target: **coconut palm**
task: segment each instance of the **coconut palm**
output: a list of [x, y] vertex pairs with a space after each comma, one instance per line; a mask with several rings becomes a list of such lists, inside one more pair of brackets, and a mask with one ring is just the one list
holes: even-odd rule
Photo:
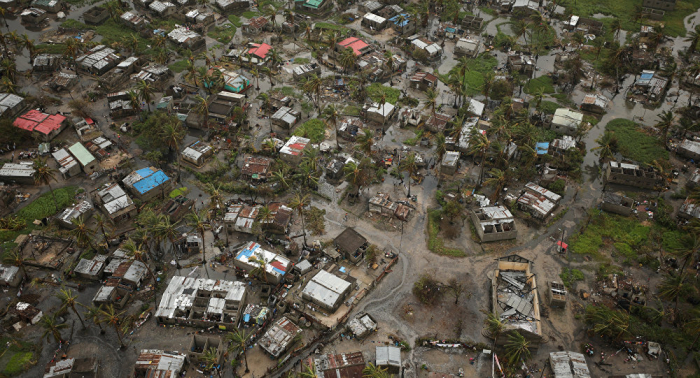
[[[438, 158], [437, 161], [442, 161], [442, 159], [447, 150], [446, 149], [446, 138], [443, 132], [440, 132], [435, 136], [436, 152]], [[461, 124], [456, 122], [455, 122], [455, 124]]]
[[[700, 238], [696, 233], [692, 233], [688, 235], [681, 239], [682, 247], [674, 251], [673, 250], [673, 254], [679, 258], [683, 263], [679, 272], [680, 275], [682, 275], [687, 267], [689, 262], [693, 261], [700, 251]], [[692, 194], [691, 197], [693, 199], [694, 196]]]
[[195, 229], [195, 231], [199, 233], [202, 241], [202, 265], [205, 266], [205, 270], [206, 272], [205, 236], [204, 238], [205, 230], [210, 226], [207, 220], [204, 212], [199, 213], [195, 211], [193, 211], [187, 215], [186, 218], [187, 225]]
[[700, 338], [700, 310], [695, 309], [690, 312], [691, 320], [690, 320], [684, 324], [684, 328], [687, 330], [690, 335], [694, 334], [696, 335], [692, 344], [688, 349], [689, 351], [694, 349], [695, 346]]
[[71, 235], [75, 237], [77, 241], [79, 246], [88, 246], [92, 249], [95, 249], [92, 243], [95, 235], [95, 231], [87, 226], [83, 216], [77, 217], [79, 218], [74, 218], [72, 221], [74, 228], [70, 231]]
[[487, 318], [483, 321], [489, 333], [493, 339], [493, 346], [495, 346], [499, 337], [505, 329], [505, 324], [496, 314], [491, 312], [487, 314]]
[[679, 302], [681, 298], [687, 295], [692, 290], [692, 286], [686, 282], [686, 274], [680, 274], [676, 276], [667, 275], [659, 285], [658, 287], [659, 295], [662, 299], [675, 302], [674, 311], [676, 319], [677, 318]]
[[187, 80], [192, 80], [194, 84], [194, 85], [198, 87], [197, 78], [198, 77], [197, 72], [197, 68], [195, 65], [194, 60], [186, 60], [186, 65], [184, 77]]
[[352, 48], [346, 48], [340, 53], [339, 62], [344, 71], [347, 72], [352, 69], [355, 65], [357, 61], [357, 56]]
[[505, 345], [506, 354], [505, 355], [511, 365], [515, 366], [517, 364], [522, 360], [527, 360], [530, 356], [529, 346], [530, 344], [523, 335], [518, 332], [512, 332], [508, 334], [508, 341]]
[[2, 17], [4, 25], [9, 29], [9, 26], [6, 19], [6, 14], [7, 12], [5, 8], [1, 7], [0, 8], [0, 16]]
[[509, 178], [508, 177], [507, 172], [499, 169], [495, 168], [488, 171], [491, 177], [484, 181], [484, 184], [490, 186], [494, 188], [494, 192], [492, 196], [492, 200], [494, 201], [499, 197], [500, 193], [507, 183]]
[[374, 144], [374, 132], [370, 129], [365, 129], [360, 135], [359, 132], [356, 139], [357, 145], [359, 150], [368, 156], [371, 156]]
[[482, 185], [483, 181], [483, 176], [485, 161], [486, 154], [490, 147], [491, 142], [485, 135], [479, 132], [476, 132], [470, 136], [469, 140], [470, 152], [472, 154], [480, 153], [481, 157], [480, 169], [479, 180], [479, 185]]
[[271, 87], [274, 87], [273, 77], [273, 73], [271, 69], [268, 67], [261, 67], [260, 71], [263, 75], [267, 76]]
[[249, 257], [249, 262], [252, 264], [258, 265], [251, 271], [251, 275], [259, 278], [262, 282], [268, 283], [267, 270], [268, 261], [264, 257], [261, 253], [256, 253]]
[[58, 324], [55, 312], [52, 316], [47, 314], [43, 315], [39, 322], [44, 331], [42, 335], [42, 338], [46, 337], [47, 343], [52, 335], [54, 340], [59, 343], [65, 342], [61, 335], [60, 331], [69, 327], [66, 323]]
[[108, 242], [109, 237], [107, 231], [108, 228], [110, 228], [110, 225], [104, 215], [100, 214], [95, 214], [93, 217], [96, 223], [96, 229], [100, 230], [105, 244]]
[[379, 366], [377, 366], [370, 362], [363, 370], [363, 378], [378, 378], [389, 377], [389, 375], [386, 368], [383, 368]]
[[239, 329], [228, 333], [226, 337], [230, 344], [229, 348], [229, 352], [233, 352], [242, 353], [244, 358], [245, 364], [245, 371], [246, 373], [250, 372], [247, 361], [246, 349], [248, 340], [251, 336], [244, 330]]
[[612, 21], [611, 26], [611, 30], [614, 34], [615, 32], [615, 39], [618, 39], [620, 31], [623, 29], [621, 21], [619, 18], [614, 18]]
[[700, 25], [696, 25], [698, 26], [695, 26], [694, 30], [688, 33], [684, 41], [689, 43], [689, 48], [688, 46], [687, 54], [688, 56], [694, 53], [695, 52], [697, 47], [700, 42]]
[[399, 172], [407, 172], [408, 197], [412, 196], [411, 195], [411, 178], [418, 170], [415, 152], [411, 152], [403, 159], [402, 159], [399, 165]]
[[591, 149], [591, 151], [596, 151], [600, 161], [604, 161], [607, 159], [614, 159], [614, 156], [617, 151], [618, 140], [613, 131], [605, 131], [603, 135], [596, 139], [596, 143], [598, 143], [598, 146]]
[[119, 327], [122, 322], [121, 316], [125, 313], [123, 312], [117, 312], [112, 304], [110, 304], [104, 309], [100, 310], [100, 322], [108, 325], [113, 327], [118, 338], [119, 343], [122, 350], [125, 346], [122, 339], [122, 335]]
[[76, 305], [81, 305], [77, 300], [77, 296], [71, 289], [67, 289], [64, 287], [62, 287], [56, 297], [60, 299], [62, 303], [61, 309], [60, 311], [70, 308], [73, 312], [79, 319], [79, 320], [84, 329], [85, 328], [85, 324], [80, 314], [76, 309]]
[[316, 373], [315, 365], [316, 364], [313, 363], [309, 364], [304, 364], [303, 366], [303, 370], [299, 373], [298, 377], [303, 378], [318, 378], [318, 376]]
[[[126, 251], [128, 255], [141, 262], [145, 265], [150, 276], [154, 282], [156, 281], [155, 276], [150, 267], [148, 263], [149, 258], [147, 249], [143, 248], [146, 246], [142, 243], [137, 243], [132, 239], [130, 237], [122, 247]], [[155, 302], [155, 295], [154, 300]]]
[[13, 94], [17, 94], [18, 85], [13, 82], [9, 77], [5, 76], [0, 79], [0, 90], [7, 93]]
[[258, 214], [256, 218], [256, 220], [265, 225], [269, 224], [270, 223], [275, 219], [275, 215], [267, 205], [259, 209]]
[[423, 109], [430, 108], [432, 113], [430, 114], [435, 115], [436, 111], [435, 111], [437, 104], [437, 96], [438, 96], [437, 92], [432, 89], [428, 89], [426, 92], [426, 104]]
[[[181, 181], [181, 165], [179, 149], [180, 144], [183, 140], [187, 132], [180, 122], [170, 121], [162, 125], [160, 136], [161, 139], [169, 149], [170, 154], [175, 153], [178, 167], [178, 181]], [[208, 118], [208, 115], [205, 119], [205, 126]], [[202, 97], [200, 96], [196, 96], [195, 100]]]
[[15, 266], [21, 269], [23, 273], [26, 280], [30, 280], [30, 277], [27, 272], [24, 258], [22, 252], [19, 248], [15, 248], [8, 251], [4, 254], [2, 259], [3, 263]]
[[55, 174], [56, 170], [48, 166], [45, 159], [38, 158], [33, 160], [33, 166], [34, 170], [33, 177], [35, 183], [48, 186], [53, 198], [56, 211], [57, 213], [59, 211], [58, 204], [54, 193], [51, 185], [51, 181], [56, 181]]
[[91, 306], [87, 307], [85, 314], [84, 312], [85, 319], [91, 321], [95, 324], [100, 328], [100, 334], [104, 334], [105, 331], [100, 320], [101, 316], [102, 306], [101, 304], [98, 306]]
[[140, 99], [145, 102], [146, 102], [148, 111], [150, 112], [150, 103], [154, 95], [154, 90], [150, 83], [149, 83], [144, 80], [140, 80], [137, 84], [136, 89]]
[[305, 81], [303, 85], [303, 90], [311, 94], [313, 100], [313, 95], [316, 95], [315, 104], [317, 108], [320, 106], [320, 94], [322, 87], [322, 80], [318, 76], [314, 74]]
[[290, 207], [298, 214], [301, 219], [304, 243], [306, 246], [306, 231], [305, 226], [304, 211], [305, 207], [309, 204], [309, 198], [308, 194], [303, 196], [301, 193], [297, 192], [290, 203]]
[[285, 189], [289, 188], [289, 183], [287, 179], [289, 173], [289, 169], [286, 167], [284, 167], [272, 173], [271, 181], [279, 184]]
[[224, 211], [223, 210], [225, 206], [224, 201], [223, 192], [221, 189], [221, 185], [217, 184], [207, 183], [204, 188], [205, 192], [210, 195], [209, 203], [209, 207], [211, 211], [213, 211], [215, 215], [220, 211]]
[[487, 104], [488, 102], [491, 90], [495, 81], [495, 76], [494, 72], [490, 71], [484, 75], [484, 83], [482, 86], [481, 91], [485, 98]]
[[331, 124], [334, 129], [336, 134], [336, 149], [340, 150], [339, 142], [339, 138], [337, 126], [338, 124], [339, 113], [335, 105], [330, 104], [324, 110], [325, 117], [325, 121], [326, 125], [331, 126]]
[[663, 111], [658, 117], [658, 123], [654, 126], [662, 132], [664, 147], [668, 149], [668, 132], [672, 125], [675, 117], [671, 111]]
[[219, 356], [216, 349], [213, 346], [207, 349], [199, 359], [203, 363], [204, 363], [207, 370], [211, 370], [216, 369], [218, 376], [221, 378], [221, 370], [215, 366], [219, 365]]
[[369, 172], [368, 167], [371, 163], [369, 158], [364, 158], [359, 164], [354, 161], [349, 162], [348, 164], [344, 166], [343, 170], [345, 174], [345, 178], [352, 186], [355, 190], [355, 194], [359, 194], [358, 193], [361, 187], [365, 185], [369, 178]]

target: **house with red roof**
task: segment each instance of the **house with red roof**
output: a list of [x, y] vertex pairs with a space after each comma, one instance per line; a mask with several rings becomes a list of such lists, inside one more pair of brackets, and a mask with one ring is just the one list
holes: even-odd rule
[[348, 48], [352, 48], [356, 56], [361, 56], [368, 53], [372, 50], [370, 46], [367, 43], [360, 39], [355, 37], [350, 37], [335, 44], [335, 52], [339, 53]]
[[33, 109], [18, 117], [14, 122], [14, 126], [31, 133], [35, 136], [44, 141], [49, 141], [56, 137], [68, 124], [67, 118], [61, 115], [50, 115]]
[[269, 53], [272, 48], [273, 47], [265, 43], [257, 44], [259, 43], [249, 43], [248, 46], [247, 56], [245, 56], [243, 60], [250, 63], [252, 65], [257, 65], [259, 66], [267, 64], [271, 57]]
[[301, 137], [299, 136], [293, 135], [282, 148], [280, 151], [280, 159], [292, 165], [296, 165], [300, 164], [303, 157], [303, 153], [305, 149], [310, 148], [310, 139]]

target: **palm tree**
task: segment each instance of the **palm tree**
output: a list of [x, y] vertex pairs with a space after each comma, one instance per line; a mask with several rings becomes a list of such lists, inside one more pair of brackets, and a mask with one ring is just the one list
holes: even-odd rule
[[437, 92], [436, 92], [432, 89], [428, 89], [426, 92], [426, 104], [424, 108], [430, 108], [432, 113], [430, 114], [435, 115], [436, 111], [435, 111], [437, 103]]
[[271, 87], [274, 87], [273, 77], [273, 73], [271, 69], [268, 67], [261, 67], [261, 70], [260, 70], [263, 75], [267, 76]]
[[214, 367], [219, 364], [219, 356], [216, 349], [213, 346], [207, 349], [199, 359], [199, 360], [205, 364], [207, 370], [211, 370], [216, 369], [218, 376], [221, 378], [221, 369]]
[[[175, 151], [178, 168], [178, 180], [180, 183], [181, 177], [181, 166], [179, 148], [180, 143], [182, 142], [186, 134], [186, 131], [180, 122], [171, 121], [164, 124], [162, 127], [160, 136], [164, 142], [168, 147], [171, 154]], [[195, 97], [195, 102], [202, 97], [199, 95]], [[208, 118], [208, 114], [205, 118], [205, 128]]]
[[104, 240], [105, 245], [107, 243], [109, 238], [106, 229], [110, 227], [110, 225], [104, 215], [100, 214], [96, 214], [92, 217], [96, 222], [96, 228], [100, 230]]
[[139, 97], [142, 101], [146, 102], [148, 111], [150, 112], [150, 103], [154, 95], [154, 90], [150, 83], [149, 83], [144, 80], [140, 80], [137, 84], [136, 88], [139, 95]]
[[511, 365], [515, 365], [519, 363], [521, 359], [526, 360], [530, 357], [529, 345], [530, 343], [526, 340], [524, 336], [518, 332], [512, 332], [508, 334], [508, 341], [505, 345], [506, 353], [506, 357]]
[[374, 378], [389, 377], [388, 373], [386, 368], [383, 368], [379, 366], [377, 366], [370, 362], [363, 370], [363, 378]]
[[663, 299], [675, 302], [674, 311], [674, 316], [676, 320], [678, 317], [678, 307], [680, 298], [686, 296], [692, 288], [686, 281], [686, 274], [680, 274], [676, 276], [667, 275], [658, 287], [659, 291], [659, 296]]
[[[65, 44], [64, 51], [63, 55], [71, 60], [75, 69], [77, 64], [76, 60], [79, 50], [79, 46], [77, 41], [73, 38], [67, 38], [64, 44]], [[77, 74], [77, 69], [75, 71]]]
[[372, 129], [365, 129], [362, 134], [358, 134], [356, 139], [359, 150], [364, 153], [368, 156], [372, 156], [372, 151], [374, 144], [374, 135]]
[[215, 217], [219, 211], [223, 211], [224, 207], [225, 207], [223, 193], [221, 189], [221, 185], [217, 184], [207, 183], [204, 188], [205, 192], [210, 195], [209, 203], [209, 207], [213, 212]]
[[493, 344], [494, 348], [498, 339], [505, 329], [505, 324], [496, 314], [491, 312], [487, 314], [487, 317], [484, 321], [486, 327], [489, 333], [494, 340]]
[[668, 149], [668, 132], [672, 125], [675, 117], [671, 111], [663, 111], [658, 117], [659, 120], [655, 126], [657, 128], [661, 130], [663, 138], [664, 147]]
[[483, 184], [494, 187], [494, 193], [492, 197], [493, 202], [499, 197], [500, 193], [507, 183], [508, 181], [508, 177], [506, 171], [501, 170], [496, 168], [493, 169], [488, 172], [492, 177], [488, 178]]
[[[322, 80], [318, 76], [314, 74], [306, 80], [306, 81], [303, 85], [303, 90], [311, 94], [316, 94], [316, 99], [315, 104], [318, 109], [320, 102], [320, 94], [322, 86]], [[313, 95], [312, 97], [313, 100]]]
[[60, 299], [62, 303], [61, 312], [67, 308], [71, 308], [73, 312], [79, 319], [83, 328], [86, 328], [83, 320], [80, 314], [76, 308], [76, 304], [81, 305], [77, 300], [77, 295], [73, 293], [72, 289], [67, 289], [64, 287], [62, 287], [56, 297]]
[[304, 364], [303, 369], [304, 370], [299, 373], [298, 377], [303, 378], [318, 378], [318, 376], [316, 373], [315, 364], [312, 362], [310, 365]]
[[290, 203], [290, 207], [300, 216], [302, 223], [303, 237], [304, 241], [304, 245], [306, 245], [306, 234], [304, 214], [304, 209], [309, 203], [309, 198], [308, 194], [306, 195], [301, 195], [301, 193], [297, 192]]
[[4, 254], [2, 259], [3, 263], [15, 266], [21, 269], [24, 275], [26, 280], [29, 281], [30, 277], [27, 272], [24, 258], [22, 252], [19, 248], [15, 248], [9, 251]]
[[79, 246], [88, 246], [92, 249], [95, 249], [92, 243], [92, 241], [95, 235], [95, 231], [87, 226], [82, 215], [80, 217], [72, 219], [72, 223], [75, 228], [70, 231], [71, 235], [75, 237], [77, 241]]
[[695, 26], [694, 30], [688, 33], [687, 36], [684, 41], [689, 43], [689, 46], [687, 50], [687, 56], [689, 56], [694, 53], [697, 47], [700, 42], [700, 25], [696, 25], [698, 26]]
[[100, 312], [101, 317], [100, 322], [108, 325], [113, 326], [117, 336], [120, 344], [120, 348], [123, 349], [125, 346], [122, 340], [121, 330], [120, 332], [119, 326], [122, 321], [121, 317], [124, 312], [119, 312], [115, 311], [114, 307], [111, 303], [106, 309], [102, 309]]
[[18, 85], [13, 82], [9, 77], [5, 76], [0, 79], [0, 89], [4, 92], [12, 94], [17, 94], [17, 91]]
[[270, 223], [275, 219], [275, 215], [267, 205], [259, 209], [258, 214], [256, 218], [256, 220], [260, 222], [261, 224], [266, 225]]
[[57, 181], [55, 177], [56, 170], [48, 166], [45, 159], [38, 158], [33, 161], [34, 174], [33, 172], [33, 178], [36, 184], [39, 184], [48, 186], [53, 198], [56, 211], [57, 213], [59, 211], [58, 204], [54, 193], [51, 185], [51, 181]]
[[[443, 132], [441, 130], [436, 136], [435, 140], [436, 148], [436, 152], [438, 159], [438, 161], [442, 161], [442, 159], [447, 150], [446, 149], [446, 138]], [[454, 124], [458, 124], [460, 123], [456, 123]]]
[[324, 109], [325, 117], [325, 121], [328, 126], [332, 125], [335, 131], [336, 135], [336, 149], [340, 150], [339, 142], [339, 138], [337, 126], [338, 123], [339, 113], [335, 105], [331, 104]]
[[189, 60], [188, 58], [187, 63], [185, 70], [187, 72], [185, 73], [184, 78], [187, 80], [192, 80], [195, 86], [198, 86], [197, 79], [197, 68], [194, 63], [194, 60]]
[[287, 180], [288, 174], [289, 169], [285, 167], [285, 169], [280, 169], [274, 172], [273, 173], [271, 179], [272, 182], [278, 183], [285, 189], [289, 188], [289, 184]]
[[407, 172], [407, 176], [408, 193], [407, 197], [411, 197], [411, 184], [410, 180], [413, 175], [418, 169], [415, 152], [411, 152], [399, 163], [399, 172]]
[[242, 353], [244, 357], [246, 373], [250, 372], [248, 367], [246, 351], [247, 342], [250, 336], [245, 330], [237, 329], [236, 331], [230, 332], [226, 335], [226, 339], [230, 342], [229, 352], [235, 352]]
[[2, 17], [4, 25], [9, 29], [9, 26], [6, 19], [6, 15], [7, 11], [2, 7], [0, 7], [0, 16]]
[[44, 331], [41, 338], [46, 338], [48, 343], [50, 336], [53, 336], [54, 340], [59, 343], [65, 342], [60, 333], [62, 329], [68, 328], [68, 325], [64, 323], [59, 324], [56, 319], [56, 313], [50, 316], [47, 314], [43, 315], [40, 321], [40, 324]]
[[600, 161], [604, 161], [607, 159], [614, 159], [614, 156], [617, 151], [618, 140], [614, 133], [614, 132], [606, 130], [603, 135], [596, 139], [596, 143], [598, 143], [598, 147], [591, 148], [591, 151], [598, 151], [597, 153]]
[[361, 187], [364, 186], [368, 178], [367, 166], [370, 164], [370, 160], [365, 157], [359, 164], [354, 161], [349, 162], [343, 169], [345, 174], [345, 178], [355, 189], [355, 194], [357, 195]]
[[696, 309], [691, 311], [691, 320], [690, 320], [684, 324], [684, 327], [691, 335], [694, 334], [696, 335], [693, 342], [687, 350], [693, 350], [696, 344], [700, 338], [700, 310]]
[[621, 21], [619, 18], [615, 18], [612, 20], [611, 27], [611, 31], [615, 33], [615, 39], [618, 39], [620, 31], [623, 29]]
[[202, 264], [205, 268], [206, 273], [206, 268], [205, 239], [204, 235], [206, 229], [209, 225], [204, 212], [200, 213], [193, 211], [186, 216], [186, 221], [188, 226], [194, 228], [196, 232], [198, 232], [201, 238], [202, 242]]
[[345, 72], [347, 72], [352, 69], [355, 65], [357, 60], [357, 56], [352, 48], [345, 48], [341, 53], [339, 59], [340, 64]]
[[99, 306], [91, 306], [87, 307], [87, 309], [84, 315], [85, 315], [86, 320], [90, 320], [100, 328], [100, 334], [104, 334], [105, 332], [100, 320], [102, 308], [102, 307], [101, 303]]
[[495, 77], [494, 72], [490, 71], [484, 77], [484, 83], [481, 89], [482, 94], [485, 96], [486, 103], [488, 104], [488, 102], [491, 90], [495, 81]]
[[[144, 249], [144, 244], [140, 243], [138, 244], [132, 239], [130, 237], [122, 247], [126, 251], [128, 255], [141, 262], [145, 265], [148, 271], [151, 278], [152, 278], [155, 284], [156, 281], [155, 276], [150, 267], [148, 263], [148, 253], [146, 249]], [[154, 300], [155, 302], [155, 295]]]
[[267, 271], [267, 267], [268, 261], [266, 261], [263, 255], [259, 253], [255, 253], [255, 254], [249, 257], [249, 262], [253, 264], [257, 264], [257, 267], [250, 271], [252, 276], [257, 276], [262, 282], [268, 283]]
[[[684, 262], [678, 274], [682, 275], [688, 265], [688, 263], [694, 261], [695, 256], [700, 252], [700, 238], [696, 233], [691, 233], [691, 234], [681, 239], [683, 247], [672, 252], [672, 253]], [[691, 195], [691, 198], [695, 197]]]
[[511, 26], [512, 30], [515, 35], [516, 40], [518, 40], [522, 37], [524, 41], [525, 46], [528, 46], [527, 38], [528, 30], [529, 32], [528, 24], [523, 20], [517, 20], [513, 22], [512, 21]]
[[479, 181], [479, 185], [482, 185], [483, 181], [483, 176], [485, 161], [486, 154], [490, 147], [490, 141], [483, 133], [478, 132], [471, 135], [469, 143], [470, 147], [470, 153], [473, 154], [480, 153], [481, 157]]

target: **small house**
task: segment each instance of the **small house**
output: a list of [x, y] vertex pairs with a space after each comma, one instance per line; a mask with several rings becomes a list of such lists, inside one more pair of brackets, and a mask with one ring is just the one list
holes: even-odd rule
[[677, 146], [677, 154], [688, 159], [692, 159], [696, 162], [700, 162], [700, 142], [693, 140], [689, 139], [685, 139]]
[[334, 239], [333, 244], [339, 253], [343, 255], [351, 261], [355, 263], [361, 260], [364, 254], [367, 244], [367, 239], [360, 234], [353, 228], [346, 228], [343, 232]]
[[606, 97], [600, 94], [589, 94], [584, 97], [580, 107], [582, 111], [584, 111], [597, 114], [601, 114], [605, 112], [609, 101]]
[[333, 0], [294, 0], [295, 8], [296, 10], [310, 13], [314, 14], [318, 16], [332, 9], [333, 5]]
[[459, 38], [455, 44], [454, 51], [454, 55], [461, 56], [474, 57], [478, 54], [480, 46], [480, 42], [477, 38], [469, 37], [464, 38]]
[[64, 148], [52, 153], [52, 154], [58, 165], [58, 169], [65, 180], [76, 175], [81, 172], [81, 167], [72, 155], [67, 152], [65, 148]]
[[30, 3], [32, 7], [40, 9], [50, 13], [56, 13], [60, 12], [63, 8], [63, 2], [60, 0], [34, 0]]
[[33, 109], [15, 119], [13, 123], [14, 126], [29, 132], [34, 136], [41, 140], [48, 142], [57, 136], [68, 124], [67, 119], [65, 116], [58, 114], [50, 115]]
[[340, 122], [338, 126], [338, 136], [342, 138], [347, 140], [354, 141], [358, 135], [362, 133], [363, 122], [359, 118], [345, 117]]
[[23, 97], [14, 94], [4, 93], [0, 93], [0, 117], [14, 117], [25, 109], [28, 106]]
[[380, 367], [384, 369], [390, 374], [400, 375], [401, 369], [402, 367], [401, 350], [398, 346], [376, 346], [375, 362], [375, 366]]
[[361, 21], [361, 25], [366, 28], [370, 29], [370, 31], [380, 31], [385, 28], [387, 23], [387, 19], [372, 13], [366, 13], [363, 17]]
[[258, 34], [264, 31], [269, 29], [269, 21], [267, 17], [263, 16], [257, 16], [259, 17], [254, 17], [250, 19], [242, 25], [242, 30], [244, 34]]
[[482, 242], [496, 241], [514, 239], [517, 237], [517, 231], [515, 225], [515, 220], [511, 212], [504, 206], [486, 206], [470, 211], [470, 216], [477, 234]]
[[99, 163], [97, 159], [88, 151], [82, 143], [78, 142], [67, 149], [79, 164], [82, 170], [88, 175], [92, 174], [99, 169]]
[[89, 9], [83, 14], [83, 18], [86, 24], [95, 25], [99, 25], [106, 21], [110, 16], [109, 11], [103, 7], [96, 6]]
[[168, 34], [168, 38], [178, 47], [195, 51], [200, 49], [206, 47], [206, 43], [204, 38], [198, 33], [192, 30], [188, 29], [184, 27], [177, 27]]
[[198, 168], [201, 168], [210, 157], [213, 156], [214, 152], [213, 148], [209, 145], [200, 140], [197, 140], [188, 145], [182, 152], [182, 160], [193, 165]]
[[621, 215], [626, 216], [632, 215], [635, 211], [635, 201], [631, 198], [618, 194], [607, 191], [603, 193], [601, 209], [605, 211]]
[[172, 181], [162, 170], [151, 167], [146, 167], [133, 172], [126, 176], [123, 180], [125, 187], [135, 195], [135, 196], [143, 201], [154, 198], [157, 196], [165, 197], [172, 185]]
[[556, 110], [552, 119], [550, 129], [559, 133], [571, 136], [575, 135], [579, 127], [583, 120], [583, 114], [579, 112], [571, 110], [567, 108], [560, 108]]
[[18, 287], [24, 277], [24, 272], [20, 268], [15, 266], [7, 265], [0, 264], [0, 285], [12, 287]]
[[449, 115], [441, 113], [435, 113], [430, 115], [430, 116], [425, 122], [425, 128], [431, 132], [436, 133], [442, 132], [446, 129], [448, 125], [452, 123], [453, 117]]
[[33, 27], [39, 27], [48, 17], [47, 12], [41, 9], [35, 8], [27, 8], [22, 11], [20, 15], [22, 23], [28, 26]]
[[413, 50], [420, 50], [424, 51], [426, 55], [429, 60], [434, 60], [439, 58], [442, 54], [442, 47], [437, 43], [429, 40], [425, 38], [414, 34], [408, 38], [408, 40]]
[[517, 203], [520, 208], [530, 213], [535, 219], [545, 220], [550, 216], [557, 207], [562, 197], [559, 195], [531, 182], [525, 185], [525, 189], [517, 199]]
[[607, 184], [614, 184], [631, 186], [646, 189], [653, 189], [663, 184], [663, 180], [653, 167], [641, 167], [635, 164], [625, 163], [611, 161], [606, 164], [604, 172], [604, 182]]
[[441, 163], [440, 168], [441, 173], [450, 175], [454, 175], [457, 171], [459, 164], [460, 153], [456, 151], [447, 151], [443, 156]]
[[280, 150], [280, 159], [290, 164], [295, 166], [301, 163], [303, 156], [303, 152], [306, 148], [310, 148], [310, 139], [297, 136], [292, 136], [285, 144]]
[[99, 76], [104, 74], [116, 66], [123, 58], [117, 54], [117, 51], [104, 45], [97, 45], [86, 53], [76, 58], [76, 62], [80, 70]]
[[293, 76], [295, 80], [301, 80], [310, 77], [314, 75], [320, 75], [321, 71], [320, 66], [316, 63], [311, 63], [298, 66], [293, 69]]
[[388, 102], [380, 105], [380, 104], [374, 102], [370, 102], [363, 105], [362, 113], [368, 121], [384, 124], [392, 118], [396, 109], [394, 105]]
[[291, 129], [301, 118], [301, 113], [289, 107], [283, 106], [276, 111], [271, 117], [271, 122], [272, 124], [285, 129]]
[[370, 199], [369, 202], [369, 211], [372, 213], [376, 213], [387, 216], [393, 217], [396, 211], [398, 204], [390, 200], [390, 197], [388, 193], [378, 193]]
[[216, 0], [215, 3], [224, 13], [230, 13], [234, 11], [248, 9], [250, 6], [250, 0]]
[[83, 200], [67, 208], [61, 213], [56, 218], [59, 224], [64, 227], [70, 229], [75, 229], [76, 227], [74, 221], [78, 220], [79, 218], [86, 222], [92, 215], [94, 211], [92, 204], [88, 201]]
[[22, 162], [20, 163], [5, 163], [0, 170], [0, 181], [9, 184], [17, 183], [22, 184], [35, 184], [34, 176], [35, 170], [32, 162]]
[[101, 255], [97, 254], [94, 258], [89, 260], [87, 259], [81, 258], [77, 265], [73, 270], [76, 275], [81, 278], [98, 281], [102, 279], [102, 273], [106, 265], [106, 261], [107, 257], [105, 255]]
[[293, 343], [293, 341], [297, 334], [301, 333], [302, 331], [299, 327], [286, 317], [282, 317], [271, 326], [257, 342], [260, 347], [275, 359], [281, 356], [283, 352], [287, 350]]
[[410, 79], [410, 87], [416, 89], [426, 91], [429, 89], [436, 91], [437, 89], [438, 77], [430, 73], [424, 72], [416, 72]]
[[329, 312], [335, 312], [340, 306], [351, 290], [351, 283], [335, 275], [324, 270], [320, 270], [306, 285], [302, 291], [302, 299], [310, 302]]
[[270, 177], [272, 172], [271, 168], [274, 161], [275, 160], [265, 157], [247, 156], [244, 160], [243, 165], [241, 168], [241, 178], [254, 183], [265, 182]]
[[480, 31], [483, 24], [483, 18], [478, 17], [474, 16], [467, 15], [462, 18], [461, 24], [464, 29], [475, 31]]
[[247, 242], [236, 254], [233, 262], [236, 267], [250, 274], [252, 271], [261, 269], [260, 261], [265, 260], [264, 271], [264, 276], [260, 276], [263, 281], [276, 284], [280, 283], [285, 276], [293, 267], [291, 261], [285, 257], [264, 249], [258, 243], [252, 242]]

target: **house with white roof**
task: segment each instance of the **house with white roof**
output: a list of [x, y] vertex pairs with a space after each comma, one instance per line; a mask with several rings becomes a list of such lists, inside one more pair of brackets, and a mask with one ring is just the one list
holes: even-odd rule
[[335, 275], [324, 270], [320, 270], [307, 284], [302, 293], [302, 298], [315, 304], [326, 310], [333, 312], [339, 308], [345, 298], [351, 290], [351, 283]]
[[292, 269], [293, 265], [289, 259], [270, 251], [263, 249], [258, 243], [252, 242], [248, 242], [237, 252], [233, 262], [235, 266], [249, 274], [253, 271], [260, 269], [263, 264], [264, 273], [262, 280], [266, 282], [276, 284], [280, 283], [288, 271]]
[[583, 120], [583, 114], [579, 112], [566, 108], [560, 108], [555, 111], [550, 128], [550, 129], [559, 133], [572, 136], [576, 134], [577, 129]]
[[306, 148], [310, 148], [310, 139], [298, 136], [291, 136], [290, 138], [280, 150], [280, 158], [284, 161], [292, 165], [296, 165], [300, 164], [303, 156], [303, 152]]
[[80, 173], [81, 169], [78, 163], [72, 155], [68, 153], [65, 148], [63, 148], [51, 154], [58, 164], [58, 169], [65, 180], [76, 175]]
[[91, 194], [95, 205], [100, 207], [100, 208], [114, 224], [118, 223], [136, 216], [137, 212], [136, 208], [132, 200], [126, 192], [116, 183], [108, 183], [103, 186], [92, 191]]

